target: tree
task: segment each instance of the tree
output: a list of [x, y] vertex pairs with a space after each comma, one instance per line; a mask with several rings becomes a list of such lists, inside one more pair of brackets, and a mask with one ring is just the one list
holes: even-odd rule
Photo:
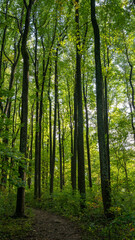
[[53, 192], [54, 175], [55, 159], [56, 143], [56, 132], [57, 118], [58, 102], [58, 67], [57, 69], [58, 63], [58, 46], [56, 50], [55, 61], [55, 100], [54, 115], [54, 122], [53, 137], [53, 149], [52, 158], [50, 162], [50, 194], [54, 193]]
[[84, 100], [85, 106], [86, 126], [86, 138], [87, 150], [88, 166], [89, 181], [89, 185], [91, 189], [92, 188], [92, 184], [91, 169], [91, 163], [90, 150], [89, 135], [89, 123], [88, 114], [87, 99], [87, 82], [86, 85], [86, 89], [85, 91], [84, 80], [84, 73], [83, 75], [83, 90]]
[[[48, 0], [38, 2], [27, 0], [22, 1], [18, 0], [12, 1], [0, 0], [1, 35], [0, 42], [0, 167], [1, 186], [6, 186], [5, 191], [17, 189], [21, 192], [18, 201], [21, 206], [25, 193], [25, 182], [29, 183], [30, 191], [34, 190], [34, 196], [38, 199], [49, 190], [51, 194], [57, 190], [63, 191], [70, 188], [73, 195], [79, 191], [81, 198], [81, 208], [85, 205], [85, 194], [92, 185], [92, 197], [96, 197], [102, 191], [105, 214], [108, 215], [111, 204], [111, 191], [118, 191], [124, 188], [130, 192], [130, 186], [133, 174], [133, 151], [135, 134], [134, 113], [134, 67], [135, 63], [134, 52], [135, 47], [133, 30], [134, 26], [134, 8], [133, 1], [108, 0], [104, 1], [92, 1], [91, 10], [88, 1], [80, 1]], [[20, 174], [18, 179], [17, 173], [19, 168]], [[23, 77], [23, 88], [21, 92], [22, 79]], [[95, 3], [97, 7], [95, 12]], [[19, 148], [21, 153], [20, 159]]]
[[[35, 0], [29, 0], [29, 4], [27, 5], [26, 1], [24, 0], [24, 4], [26, 8], [25, 26], [22, 38], [22, 42], [21, 51], [23, 59], [23, 77], [22, 96], [22, 104], [21, 119], [21, 123], [20, 142], [20, 152], [26, 157], [27, 137], [27, 127], [28, 109], [28, 91], [29, 71], [29, 56], [27, 48], [27, 42], [29, 30], [30, 21], [30, 17], [32, 8], [33, 3], [34, 5]], [[24, 186], [26, 178], [25, 177], [25, 167], [23, 166], [19, 166], [19, 177], [22, 181], [22, 186], [17, 188], [17, 199], [15, 216], [19, 217], [23, 217], [24, 216], [25, 198], [25, 186]]]
[[99, 149], [100, 159], [101, 179], [101, 184], [103, 201], [104, 211], [107, 216], [109, 215], [109, 211], [111, 204], [111, 199], [110, 190], [108, 165], [106, 149], [105, 136], [104, 117], [104, 104], [103, 85], [103, 79], [101, 66], [100, 51], [100, 36], [99, 29], [95, 13], [95, 0], [91, 0], [91, 17], [94, 33], [95, 51], [95, 58], [96, 78], [96, 91], [97, 111], [97, 117], [98, 133]]
[[[135, 143], [135, 133], [134, 118], [135, 107], [134, 100], [134, 86], [132, 81], [133, 69], [133, 65], [130, 60], [129, 57], [128, 48], [127, 48], [125, 36], [124, 36], [125, 48], [125, 52], [128, 64], [130, 68], [129, 79], [129, 81], [128, 79], [130, 85], [131, 91], [131, 98], [129, 92], [128, 81], [126, 85], [127, 85], [127, 91], [128, 101], [130, 109], [131, 117], [131, 124], [133, 132], [134, 138], [134, 145]], [[122, 34], [124, 35], [124, 33]]]
[[82, 95], [81, 76], [81, 61], [80, 46], [81, 46], [80, 42], [80, 38], [79, 19], [79, 0], [77, 0], [75, 3], [75, 15], [76, 33], [76, 65], [75, 84], [75, 91], [77, 95], [77, 142], [78, 160], [78, 188], [80, 192], [82, 201], [81, 203], [81, 207], [84, 207], [85, 195], [85, 183], [84, 156], [84, 149], [83, 130], [83, 120], [82, 101]]

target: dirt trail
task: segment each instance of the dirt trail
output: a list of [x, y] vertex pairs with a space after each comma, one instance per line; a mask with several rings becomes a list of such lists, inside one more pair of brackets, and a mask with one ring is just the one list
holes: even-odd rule
[[71, 222], [63, 217], [58, 216], [52, 213], [40, 210], [34, 210], [35, 216], [35, 220], [31, 230], [23, 240], [82, 240], [81, 233], [81, 232], [74, 223]]

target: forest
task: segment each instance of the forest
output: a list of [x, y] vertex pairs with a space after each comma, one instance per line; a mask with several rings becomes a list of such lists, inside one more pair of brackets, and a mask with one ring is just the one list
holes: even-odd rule
[[[36, 239], [26, 237], [33, 224], [35, 218], [34, 209], [38, 209], [62, 216], [78, 225], [83, 234], [82, 239], [99, 239], [118, 240], [135, 239], [135, 106], [135, 72], [134, 68], [135, 60], [135, 1], [131, 0], [14, 0], [0, 0], [0, 7], [0, 240], [15, 240]], [[38, 239], [77, 239], [81, 238], [40, 238]]]

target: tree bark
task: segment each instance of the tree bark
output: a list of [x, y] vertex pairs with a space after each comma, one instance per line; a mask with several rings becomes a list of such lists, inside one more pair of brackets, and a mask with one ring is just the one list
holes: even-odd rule
[[134, 140], [134, 145], [135, 143], [135, 133], [134, 118], [135, 109], [134, 98], [134, 87], [132, 81], [133, 70], [133, 66], [129, 58], [128, 49], [126, 43], [125, 41], [125, 43], [126, 57], [130, 68], [129, 81], [129, 82], [131, 89], [131, 101], [130, 98], [129, 94], [130, 96], [128, 89], [128, 82], [127, 85], [127, 93], [130, 110], [131, 118], [131, 124], [133, 132]]
[[33, 103], [31, 111], [31, 117], [30, 132], [30, 137], [31, 135], [30, 144], [29, 159], [29, 168], [28, 172], [29, 170], [28, 181], [28, 186], [30, 190], [31, 186], [31, 180], [32, 168], [32, 164], [33, 150], [33, 122], [34, 108], [34, 103]]
[[50, 164], [50, 194], [54, 193], [53, 192], [53, 188], [54, 176], [55, 160], [55, 156], [56, 140], [56, 131], [57, 117], [58, 101], [58, 75], [57, 71], [58, 57], [58, 46], [56, 50], [55, 61], [55, 100], [54, 115], [54, 122], [53, 137], [53, 151], [52, 158]]
[[90, 188], [92, 188], [92, 184], [91, 169], [91, 164], [90, 153], [89, 138], [89, 130], [88, 115], [87, 100], [87, 94], [86, 96], [87, 91], [87, 87], [86, 85], [86, 89], [85, 91], [84, 80], [84, 73], [83, 76], [83, 90], [84, 100], [85, 106], [86, 122], [86, 136], [87, 152], [88, 164], [88, 168], [89, 184]]
[[81, 63], [80, 44], [80, 38], [79, 19], [79, 0], [76, 1], [75, 11], [75, 15], [76, 31], [76, 39], [77, 37], [76, 44], [76, 80], [75, 78], [76, 83], [77, 101], [78, 119], [77, 117], [78, 123], [78, 127], [77, 125], [78, 131], [77, 138], [78, 156], [78, 188], [80, 192], [81, 196], [81, 207], [83, 208], [85, 204], [85, 178], [84, 159], [84, 149], [83, 130], [83, 119], [82, 100], [82, 95], [81, 76]]
[[[11, 63], [12, 64], [11, 71], [10, 79], [9, 84], [9, 92], [10, 92], [13, 86], [14, 81], [14, 77], [16, 69], [17, 64], [19, 59], [20, 53], [20, 46], [21, 36], [20, 39], [19, 38], [17, 49], [18, 47], [18, 53], [16, 47], [16, 43], [15, 41], [14, 48], [14, 62], [12, 62], [8, 57], [8, 59]], [[6, 187], [7, 177], [6, 166], [9, 160], [7, 156], [6, 155], [2, 161], [2, 175], [1, 182], [2, 186]], [[5, 118], [10, 119], [11, 107], [11, 97], [7, 97], [6, 103], [5, 107], [3, 111], [4, 115], [2, 116]], [[6, 126], [6, 136], [3, 140], [3, 142], [4, 142], [7, 147], [8, 145], [8, 138], [9, 128], [7, 124]]]
[[[110, 158], [109, 143], [109, 133], [108, 118], [108, 89], [107, 78], [107, 74], [105, 75], [104, 84], [105, 91], [104, 104], [104, 115], [105, 131], [105, 135], [106, 151], [106, 155], [108, 163], [108, 169], [109, 181], [109, 185], [110, 183]], [[109, 69], [109, 47], [107, 47], [107, 66]], [[106, 62], [104, 62], [105, 68], [106, 66]], [[107, 72], [108, 74], [108, 69]]]
[[[70, 97], [71, 99], [70, 95], [70, 91], [68, 79], [67, 80], [68, 96], [69, 107], [70, 115], [70, 123], [71, 139], [71, 181], [72, 189], [75, 190], [76, 188], [76, 145], [73, 150], [73, 130], [72, 115], [71, 101]], [[76, 138], [77, 137], [75, 133], [74, 137]], [[76, 104], [73, 106], [76, 107]], [[75, 108], [74, 111], [75, 112], [76, 112]], [[76, 139], [75, 139], [75, 143], [76, 143]], [[74, 151], [75, 148], [75, 153]], [[74, 100], [75, 102], [75, 99]]]
[[49, 138], [50, 152], [50, 175], [51, 173], [51, 168], [52, 154], [52, 104], [50, 92], [51, 80], [51, 71], [52, 67], [50, 63], [49, 81], [48, 88], [48, 92], [49, 106]]
[[37, 55], [38, 41], [37, 26], [35, 18], [35, 15], [33, 18], [33, 21], [35, 29], [35, 50], [34, 54], [35, 54], [33, 62], [34, 66], [34, 70], [35, 70], [34, 74], [35, 76], [36, 92], [36, 125], [35, 142], [35, 169], [34, 190], [34, 197], [37, 198], [38, 196], [38, 189], [39, 169], [39, 79], [38, 74], [39, 76], [38, 67], [38, 59]]
[[[30, 21], [30, 17], [32, 6], [33, 5], [35, 1], [29, 0], [29, 4], [27, 7], [25, 22], [24, 33], [23, 31], [22, 42], [21, 51], [23, 59], [23, 77], [22, 96], [22, 104], [21, 119], [21, 123], [20, 142], [20, 151], [26, 158], [27, 139], [27, 125], [28, 105], [28, 91], [29, 71], [29, 55], [27, 49], [27, 42], [29, 30]], [[22, 186], [17, 188], [17, 196], [16, 211], [15, 215], [18, 217], [22, 217], [26, 214], [24, 214], [25, 200], [25, 188], [24, 184], [26, 179], [25, 178], [25, 167], [19, 166], [19, 177], [22, 182]]]
[[78, 132], [77, 125], [78, 127], [77, 118], [78, 120], [77, 113], [77, 97], [76, 84], [75, 82], [74, 95], [74, 145], [73, 156], [71, 160], [72, 160], [71, 163], [71, 182], [73, 191], [77, 190], [76, 189], [76, 173], [77, 169], [76, 171], [77, 165], [76, 167], [77, 163], [76, 165], [77, 161], [77, 136]]
[[96, 77], [96, 91], [97, 111], [97, 115], [98, 133], [99, 149], [100, 159], [101, 179], [101, 184], [103, 201], [104, 211], [104, 212], [107, 217], [109, 215], [109, 211], [111, 204], [111, 200], [110, 189], [109, 180], [108, 163], [106, 153], [105, 135], [104, 122], [104, 105], [103, 86], [103, 79], [101, 66], [100, 51], [100, 35], [95, 13], [95, 0], [91, 0], [91, 18], [94, 32], [95, 52], [95, 57]]
[[60, 163], [60, 189], [62, 190], [63, 189], [62, 178], [62, 151], [61, 136], [61, 129], [60, 118], [60, 114], [59, 101], [58, 104], [58, 122], [59, 136], [59, 149]]
[[[3, 57], [4, 50], [5, 46], [6, 36], [7, 29], [7, 25], [5, 25], [2, 38], [2, 42], [0, 52], [0, 91], [4, 80], [2, 80], [2, 71]], [[8, 5], [9, 0], [6, 0], [6, 4], [5, 17], [5, 21], [7, 21], [7, 17]], [[3, 108], [1, 100], [1, 92], [0, 95], [0, 107], [3, 113]]]
[[62, 185], [65, 186], [65, 153], [64, 142], [65, 138], [64, 125], [64, 120], [62, 120], [62, 126], [63, 124], [62, 129], [63, 129], [62, 134], [62, 151], [63, 165], [62, 178]]

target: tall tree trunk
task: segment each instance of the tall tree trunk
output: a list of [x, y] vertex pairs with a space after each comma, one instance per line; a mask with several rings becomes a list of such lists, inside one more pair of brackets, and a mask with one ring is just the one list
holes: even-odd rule
[[[12, 64], [11, 71], [10, 79], [9, 84], [9, 93], [12, 89], [14, 81], [14, 77], [16, 69], [17, 64], [19, 59], [20, 53], [20, 46], [21, 36], [18, 42], [18, 45], [16, 49], [16, 43], [15, 41], [14, 48], [14, 62], [13, 62], [7, 57], [8, 59], [11, 63]], [[2, 161], [2, 175], [1, 182], [2, 186], [6, 187], [7, 178], [6, 165], [7, 165], [9, 160], [7, 156], [5, 156]], [[11, 97], [7, 97], [6, 104], [4, 110], [4, 115], [6, 116], [3, 116], [8, 118], [6, 119], [10, 119], [11, 107]], [[3, 140], [3, 141], [6, 146], [8, 146], [8, 138], [9, 128], [7, 124], [6, 127], [6, 136]], [[18, 48], [18, 51], [17, 53], [17, 49]]]
[[80, 44], [80, 38], [79, 19], [79, 0], [76, 1], [75, 11], [75, 15], [76, 31], [76, 39], [77, 37], [76, 44], [76, 83], [77, 99], [78, 117], [78, 133], [77, 137], [78, 155], [78, 188], [80, 192], [81, 196], [81, 207], [83, 208], [85, 204], [85, 179], [84, 160], [84, 149], [83, 130], [83, 119], [82, 100], [82, 95], [81, 76], [81, 63]]
[[[11, 70], [11, 72], [9, 84], [9, 93], [12, 90], [14, 82], [14, 78], [16, 70], [17, 64], [19, 60], [20, 54], [20, 45], [22, 37], [21, 35], [18, 41], [18, 44], [16, 44], [16, 40], [15, 39], [14, 46], [14, 61], [11, 60], [6, 54], [5, 52], [5, 54], [6, 58], [10, 61], [12, 65]], [[6, 104], [4, 109], [4, 113], [10, 117], [10, 115], [8, 114], [8, 110], [10, 113], [10, 109], [8, 108], [11, 108], [11, 97], [7, 97]]]
[[41, 37], [41, 41], [43, 50], [43, 77], [41, 89], [40, 102], [39, 120], [39, 153], [38, 170], [38, 196], [40, 199], [41, 195], [41, 134], [42, 130], [41, 127], [43, 111], [43, 95], [44, 91], [45, 79], [49, 64], [51, 53], [51, 49], [52, 49], [55, 38], [56, 28], [57, 24], [57, 20], [56, 19], [55, 30], [54, 28], [54, 33], [48, 56], [46, 66], [45, 63], [45, 49], [43, 39], [43, 37]]
[[61, 129], [60, 118], [60, 114], [59, 101], [58, 104], [58, 122], [59, 136], [59, 149], [60, 163], [60, 189], [62, 190], [63, 189], [62, 178], [62, 151], [61, 136]]
[[[7, 29], [7, 25], [5, 25], [2, 38], [2, 42], [0, 52], [0, 107], [2, 114], [1, 116], [3, 117], [4, 116], [3, 113], [3, 107], [1, 99], [2, 99], [2, 90], [1, 92], [3, 81], [4, 83], [4, 77], [2, 80], [2, 72], [3, 56], [5, 46], [6, 36]], [[5, 170], [5, 162], [7, 159], [6, 155], [5, 158], [2, 158], [2, 166], [1, 175], [2, 175], [1, 179], [1, 183], [0, 187], [3, 188], [4, 185], [5, 187], [7, 176]], [[9, 0], [6, 0], [6, 4], [5, 17], [5, 22], [7, 19], [8, 4]], [[5, 139], [2, 141], [6, 144], [8, 144], [8, 140], [6, 139]]]
[[45, 179], [46, 189], [48, 189], [48, 182], [49, 168], [49, 164], [48, 160], [49, 158], [49, 138], [47, 141], [47, 160], [45, 166]]
[[40, 102], [39, 120], [39, 153], [38, 170], [38, 196], [40, 199], [41, 193], [41, 126], [43, 110], [43, 96], [45, 81], [45, 79], [48, 68], [50, 60], [51, 52], [54, 42], [55, 38], [57, 22], [57, 18], [56, 16], [55, 29], [54, 27], [54, 32], [51, 44], [49, 51], [49, 52], [48, 56], [47, 61], [45, 66], [45, 48], [44, 46], [43, 37], [41, 37], [41, 41], [43, 50], [43, 77], [41, 89]]
[[[28, 90], [29, 70], [29, 55], [27, 49], [27, 42], [29, 30], [30, 20], [30, 16], [33, 3], [34, 5], [34, 0], [29, 0], [29, 4], [27, 7], [25, 22], [24, 33], [23, 31], [22, 42], [21, 51], [23, 59], [23, 77], [22, 96], [22, 104], [21, 119], [21, 123], [20, 142], [20, 151], [26, 158], [27, 139], [27, 125], [28, 105]], [[24, 183], [26, 179], [25, 178], [25, 168], [21, 166], [19, 166], [19, 177], [22, 182], [22, 186], [17, 188], [17, 196], [16, 211], [15, 215], [18, 217], [22, 217], [24, 216], [25, 198], [25, 188]]]
[[[126, 43], [125, 36], [124, 38], [125, 44], [126, 56], [128, 63], [129, 67], [130, 67], [129, 82], [131, 89], [131, 97], [130, 96], [128, 88], [128, 82], [127, 85], [127, 93], [130, 110], [131, 118], [131, 124], [133, 132], [134, 140], [134, 145], [135, 143], [135, 132], [134, 117], [135, 110], [134, 95], [134, 87], [132, 81], [133, 70], [133, 66], [129, 58], [128, 49]], [[129, 99], [131, 98], [131, 100]]]
[[29, 171], [28, 180], [28, 186], [30, 190], [31, 185], [31, 181], [32, 167], [32, 161], [33, 153], [32, 155], [33, 151], [33, 122], [34, 108], [34, 103], [33, 103], [31, 111], [31, 117], [30, 132], [30, 144], [29, 159], [29, 166], [28, 173]]
[[64, 120], [62, 120], [62, 127], [63, 131], [62, 132], [62, 151], [63, 165], [62, 178], [62, 185], [65, 186], [65, 154], [64, 143], [65, 137], [64, 124]]
[[[15, 134], [16, 128], [16, 118], [15, 120], [16, 116], [15, 118], [16, 112], [16, 108], [17, 94], [18, 90], [17, 86], [17, 82], [16, 81], [16, 86], [15, 97], [14, 101], [13, 114], [13, 121], [12, 119], [13, 122], [12, 127], [13, 125], [12, 132], [12, 148], [14, 148], [14, 144], [16, 137], [16, 132]], [[11, 168], [12, 169], [14, 162], [13, 163], [13, 159], [11, 156]], [[9, 178], [13, 179], [12, 178], [12, 170], [11, 169], [10, 174]], [[19, 129], [18, 127], [18, 131], [19, 133]], [[9, 187], [10, 189], [10, 186]]]
[[[1, 98], [2, 100], [1, 96], [2, 98], [1, 94], [1, 90], [4, 79], [2, 79], [2, 71], [3, 57], [4, 50], [5, 46], [6, 36], [7, 29], [7, 25], [5, 25], [3, 33], [1, 46], [0, 53], [0, 108], [3, 113], [3, 108]], [[8, 5], [9, 0], [6, 0], [6, 4], [5, 15], [5, 23], [7, 20]]]
[[56, 49], [55, 62], [55, 100], [54, 115], [54, 122], [53, 137], [53, 153], [52, 158], [50, 162], [50, 194], [54, 193], [53, 192], [54, 175], [55, 161], [55, 156], [56, 140], [56, 131], [57, 115], [58, 99], [58, 75], [57, 71], [58, 57], [58, 48]]
[[135, 132], [134, 119], [134, 111], [132, 107], [132, 103], [131, 103], [129, 90], [128, 81], [126, 80], [127, 94], [128, 102], [130, 109], [131, 120], [131, 124], [133, 132], [134, 143], [135, 145]]
[[42, 39], [43, 55], [43, 75], [42, 86], [40, 98], [40, 104], [39, 119], [39, 153], [38, 168], [38, 198], [42, 197], [41, 196], [41, 137], [42, 127], [41, 122], [42, 124], [43, 107], [43, 94], [44, 90], [45, 78], [47, 70], [46, 68], [45, 70], [45, 50], [43, 42], [43, 41]]
[[[44, 142], [44, 138], [45, 124], [45, 117], [43, 114], [43, 119], [42, 124], [43, 128], [42, 126], [42, 149], [43, 155], [42, 153], [43, 158], [42, 163], [42, 189], [44, 189], [46, 178], [46, 159], [48, 159], [48, 138], [47, 141], [47, 156], [45, 156], [45, 152], [46, 150]], [[47, 118], [48, 120], [48, 117]]]
[[94, 32], [95, 52], [95, 56], [96, 76], [96, 91], [97, 111], [97, 117], [98, 131], [99, 149], [100, 159], [101, 179], [101, 184], [103, 201], [104, 211], [107, 217], [109, 215], [109, 211], [111, 204], [111, 200], [110, 189], [109, 180], [108, 163], [106, 153], [105, 135], [104, 122], [104, 105], [103, 86], [103, 79], [101, 66], [100, 51], [100, 38], [99, 29], [96, 18], [95, 11], [95, 0], [91, 0], [91, 18]]
[[[108, 169], [109, 185], [110, 183], [110, 158], [109, 143], [109, 133], [108, 118], [108, 89], [107, 78], [107, 74], [105, 75], [104, 86], [105, 90], [104, 105], [104, 115], [105, 131], [105, 135], [106, 151], [106, 155], [108, 163]], [[107, 66], [109, 69], [109, 47], [107, 47]], [[106, 66], [106, 62], [104, 62], [105, 68]], [[108, 74], [108, 69], [107, 72]]]
[[37, 192], [38, 176], [38, 164], [39, 148], [39, 143], [38, 145], [39, 141], [39, 94], [37, 88], [36, 91], [36, 126], [35, 141], [35, 173], [34, 188], [34, 196], [36, 199], [38, 194]]
[[[72, 113], [71, 102], [69, 83], [67, 78], [68, 95], [69, 108], [70, 112], [70, 123], [71, 139], [71, 179], [72, 189], [75, 190], [76, 188], [76, 148], [75, 146], [75, 151], [74, 153], [73, 144], [73, 130], [72, 117]], [[78, 136], [74, 135], [75, 138], [78, 138], [76, 137]], [[76, 103], [75, 106], [76, 108]], [[76, 144], [76, 139], [75, 142]]]
[[38, 71], [38, 63], [37, 52], [38, 44], [37, 27], [36, 22], [33, 16], [33, 20], [35, 29], [35, 59], [33, 63], [34, 63], [35, 73], [36, 92], [36, 125], [35, 142], [35, 171], [34, 188], [34, 197], [37, 198], [38, 196], [38, 184], [39, 174], [38, 176], [39, 170], [39, 88]]
[[110, 183], [110, 159], [109, 144], [109, 133], [108, 118], [108, 104], [107, 91], [108, 93], [107, 86], [107, 78], [105, 75], [105, 97], [104, 101], [105, 99], [104, 107], [105, 113], [104, 111], [105, 116], [104, 114], [105, 128], [105, 135], [106, 151], [106, 155], [108, 163], [108, 171], [109, 185]]
[[52, 68], [50, 63], [49, 81], [48, 90], [49, 107], [49, 140], [50, 152], [49, 150], [50, 154], [50, 174], [51, 172], [51, 168], [52, 154], [52, 104], [50, 91], [51, 81], [51, 70]]
[[76, 169], [77, 167], [76, 168], [77, 163], [76, 165], [77, 161], [77, 136], [78, 132], [77, 125], [78, 127], [77, 118], [78, 120], [77, 111], [77, 89], [76, 84], [75, 82], [74, 93], [74, 149], [73, 156], [71, 160], [72, 160], [71, 163], [71, 182], [73, 191], [77, 190], [76, 189]]
[[92, 184], [91, 169], [91, 164], [90, 153], [89, 138], [89, 130], [88, 115], [87, 100], [87, 94], [86, 96], [87, 92], [87, 82], [86, 85], [86, 89], [85, 91], [84, 80], [84, 73], [83, 76], [83, 90], [84, 100], [85, 106], [86, 122], [86, 136], [87, 152], [88, 164], [88, 168], [89, 184], [90, 188], [92, 188]]

